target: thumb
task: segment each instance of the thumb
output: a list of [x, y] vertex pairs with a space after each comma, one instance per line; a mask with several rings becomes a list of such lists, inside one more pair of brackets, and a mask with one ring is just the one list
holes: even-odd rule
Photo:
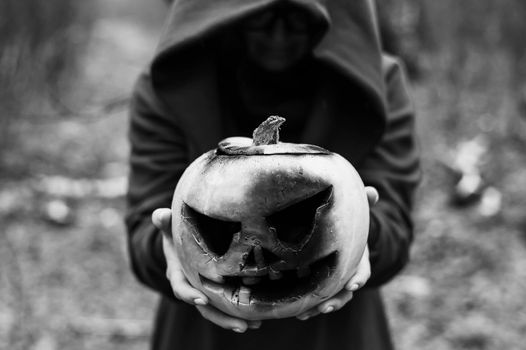
[[365, 189], [369, 205], [369, 206], [373, 206], [378, 202], [379, 198], [379, 194], [376, 188], [371, 186], [366, 186]]
[[170, 238], [172, 237], [171, 218], [171, 210], [168, 208], [157, 208], [152, 214], [152, 222], [156, 228], [162, 231], [162, 233]]

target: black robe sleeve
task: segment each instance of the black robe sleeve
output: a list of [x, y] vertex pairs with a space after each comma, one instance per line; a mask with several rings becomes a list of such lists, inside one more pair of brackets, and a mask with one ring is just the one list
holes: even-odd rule
[[156, 208], [170, 207], [174, 189], [181, 175], [188, 164], [185, 137], [174, 116], [170, 114], [153, 92], [149, 75], [142, 74], [135, 87], [130, 108], [130, 115], [129, 138], [131, 146], [129, 184], [127, 199], [126, 223], [128, 234], [128, 248], [132, 270], [138, 279], [147, 286], [174, 300], [172, 289], [166, 276], [166, 262], [162, 248], [162, 234], [153, 225], [151, 221], [151, 214]]
[[370, 230], [368, 242], [370, 251], [371, 277], [367, 284], [369, 286], [378, 286], [388, 281], [398, 273], [407, 263], [409, 256], [409, 251], [413, 238], [413, 227], [411, 215], [412, 204], [415, 190], [420, 180], [419, 154], [414, 135], [414, 113], [412, 104], [407, 92], [407, 85], [401, 66], [391, 58], [386, 57], [384, 61], [385, 78], [387, 91], [388, 113], [385, 132], [380, 142], [366, 158], [360, 166], [359, 171], [366, 185], [373, 186], [378, 190], [380, 198], [377, 204], [371, 208], [371, 217]]

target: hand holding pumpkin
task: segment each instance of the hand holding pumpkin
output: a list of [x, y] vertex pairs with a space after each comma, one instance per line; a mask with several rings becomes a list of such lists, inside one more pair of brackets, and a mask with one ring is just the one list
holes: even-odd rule
[[167, 208], [159, 208], [152, 213], [152, 222], [163, 234], [163, 251], [166, 259], [167, 267], [166, 274], [176, 298], [189, 304], [195, 305], [198, 310], [204, 318], [223, 328], [233, 330], [237, 332], [244, 332], [247, 328], [256, 329], [261, 325], [261, 321], [247, 321], [229, 316], [212, 306], [208, 304], [208, 299], [202, 292], [192, 287], [183, 272], [179, 258], [175, 249], [172, 238], [171, 217], [171, 209]]
[[[192, 287], [184, 274], [172, 240], [171, 215], [171, 210], [168, 208], [159, 208], [152, 215], [152, 220], [154, 224], [163, 234], [163, 249], [167, 263], [167, 277], [171, 284], [174, 294], [177, 298], [190, 304], [194, 304], [203, 317], [221, 327], [227, 329], [231, 329], [238, 332], [244, 332], [247, 328], [256, 329], [261, 326], [261, 321], [248, 321], [233, 317], [224, 313], [213, 306], [208, 305], [208, 299], [203, 293]], [[321, 313], [328, 313], [338, 310], [351, 300], [355, 291], [362, 287], [370, 277], [369, 251], [367, 245], [358, 267], [357, 271], [345, 285], [344, 289], [331, 298], [301, 314], [296, 317], [301, 320], [306, 320]], [[368, 201], [371, 207], [378, 201], [379, 197], [377, 190], [373, 187], [365, 187]]]
[[[346, 284], [344, 288], [338, 294], [301, 314], [296, 317], [303, 321], [308, 319], [321, 313], [328, 313], [336, 311], [343, 307], [348, 302], [352, 299], [354, 292], [365, 285], [371, 274], [371, 269], [369, 259], [369, 251], [368, 246], [366, 246], [356, 272]], [[379, 198], [379, 194], [375, 188], [369, 186], [365, 188], [369, 205], [371, 207], [376, 204]]]
[[262, 319], [310, 316], [339, 309], [352, 298], [352, 293], [366, 282], [370, 274], [369, 256], [366, 244], [369, 225], [369, 207], [379, 198], [375, 188], [366, 188], [354, 167], [343, 157], [314, 145], [279, 142], [279, 126], [286, 120], [272, 115], [254, 131], [253, 138], [231, 137], [220, 142], [217, 149], [207, 152], [192, 162], [181, 176], [174, 193], [171, 209], [159, 209], [153, 213], [153, 223], [164, 232], [163, 247], [167, 262], [167, 275], [176, 297], [197, 307], [203, 317], [222, 327], [241, 332], [249, 328], [258, 328]]

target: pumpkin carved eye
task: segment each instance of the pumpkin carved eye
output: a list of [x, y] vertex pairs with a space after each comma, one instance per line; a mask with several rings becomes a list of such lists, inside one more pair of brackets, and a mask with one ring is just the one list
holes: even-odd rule
[[233, 239], [234, 234], [241, 230], [241, 223], [239, 222], [225, 221], [210, 217], [195, 210], [185, 203], [183, 206], [183, 214], [186, 220], [194, 226], [194, 236], [199, 243], [203, 241], [211, 252], [220, 256], [224, 255], [228, 250]]
[[326, 206], [327, 206], [332, 195], [332, 185], [310, 197], [309, 197], [287, 207], [271, 215], [266, 218], [267, 222], [271, 228], [271, 230], [275, 230], [277, 236], [280, 241], [292, 245], [297, 245], [305, 241], [313, 231], [318, 213]]

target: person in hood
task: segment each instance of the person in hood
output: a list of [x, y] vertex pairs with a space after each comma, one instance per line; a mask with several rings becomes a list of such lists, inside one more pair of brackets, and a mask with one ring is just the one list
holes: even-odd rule
[[[152, 349], [354, 349], [383, 350], [393, 348], [387, 320], [379, 289], [406, 265], [413, 236], [411, 210], [414, 192], [420, 177], [418, 152], [415, 144], [413, 111], [400, 63], [382, 52], [373, 0], [179, 0], [172, 3], [158, 50], [148, 70], [141, 74], [135, 88], [131, 106], [130, 140], [131, 150], [127, 216], [128, 242], [132, 270], [140, 281], [161, 294], [152, 341]], [[166, 235], [170, 233], [171, 213], [169, 209], [174, 189], [185, 168], [197, 157], [216, 146], [220, 140], [233, 135], [251, 135], [253, 129], [271, 114], [287, 117], [287, 141], [318, 145], [343, 156], [355, 166], [366, 185], [371, 204], [370, 219], [368, 246], [357, 273], [336, 296], [294, 318], [250, 322], [229, 316], [209, 305], [205, 295], [191, 286], [182, 273], [177, 255]]]

